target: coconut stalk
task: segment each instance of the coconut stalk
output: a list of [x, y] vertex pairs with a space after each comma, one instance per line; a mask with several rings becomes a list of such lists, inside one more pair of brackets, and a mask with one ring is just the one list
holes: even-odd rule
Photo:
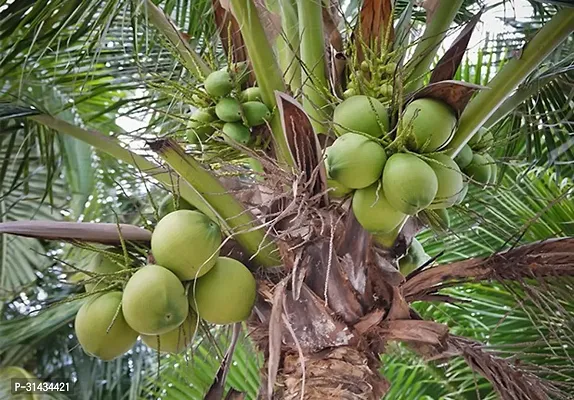
[[524, 48], [519, 56], [507, 62], [499, 72], [486, 86], [491, 90], [485, 90], [478, 94], [468, 105], [461, 116], [458, 129], [449, 145], [449, 155], [456, 156], [462, 148], [482, 126], [499, 108], [512, 93], [516, 87], [522, 83], [544, 60], [554, 50], [574, 31], [574, 9], [566, 8], [559, 11], [549, 22], [544, 25]]
[[277, 52], [281, 69], [283, 72], [285, 84], [290, 87], [292, 92], [295, 93], [301, 88], [301, 69], [297, 60], [300, 58], [300, 41], [297, 8], [294, 0], [275, 0], [275, 6], [281, 17], [281, 24], [283, 32], [277, 39]]
[[269, 109], [274, 111], [270, 122], [271, 132], [273, 136], [276, 154], [278, 160], [290, 166], [294, 166], [294, 161], [284, 134], [282, 128], [279, 115], [276, 110], [275, 90], [285, 92], [285, 85], [279, 67], [260, 20], [257, 9], [252, 0], [231, 0], [232, 9], [240, 28], [257, 82], [261, 90], [262, 99]]
[[[180, 183], [177, 189], [182, 197], [200, 211], [219, 223], [223, 231], [228, 234], [236, 230], [240, 230], [255, 223], [251, 214], [245, 213], [237, 217], [238, 202], [231, 194], [219, 192], [217, 199], [218, 206], [216, 209], [202, 193], [212, 193], [212, 188], [220, 191], [221, 187], [213, 176], [199, 166], [194, 164], [195, 170], [203, 173], [192, 178], [193, 185], [187, 181]], [[174, 188], [175, 179], [172, 174], [141, 156], [123, 148], [117, 141], [110, 137], [95, 131], [89, 131], [75, 126], [47, 115], [36, 115], [29, 118], [59, 132], [69, 135], [87, 143], [119, 160], [131, 165], [156, 179], [168, 189]], [[275, 266], [278, 261], [269, 255], [277, 249], [272, 241], [266, 238], [262, 230], [253, 230], [236, 235], [237, 242], [263, 266]], [[170, 159], [172, 163], [177, 164], [176, 160], [173, 155]], [[181, 164], [186, 160], [179, 160]], [[227, 209], [226, 204], [231, 206]]]
[[427, 23], [425, 31], [423, 35], [420, 39], [409, 64], [413, 63], [414, 69], [410, 75], [411, 81], [406, 87], [407, 92], [414, 91], [422, 87], [426, 75], [429, 71], [431, 65], [435, 57], [440, 45], [444, 39], [447, 32], [464, 0], [451, 0], [443, 1], [434, 2], [436, 9], [427, 12]]
[[297, 0], [297, 7], [299, 19], [299, 32], [301, 40], [300, 52], [301, 56], [302, 83], [303, 99], [302, 101], [305, 112], [310, 116], [312, 125], [316, 133], [323, 133], [327, 132], [326, 119], [327, 114], [328, 100], [325, 94], [328, 89], [328, 81], [326, 73], [325, 46], [323, 28], [323, 7], [321, 1]]
[[174, 49], [181, 60], [185, 68], [198, 79], [203, 79], [212, 72], [208, 65], [201, 59], [190, 45], [182, 36], [178, 29], [164, 12], [160, 9], [150, 0], [146, 0], [143, 6], [145, 8], [146, 14], [149, 20], [168, 41], [173, 45]]

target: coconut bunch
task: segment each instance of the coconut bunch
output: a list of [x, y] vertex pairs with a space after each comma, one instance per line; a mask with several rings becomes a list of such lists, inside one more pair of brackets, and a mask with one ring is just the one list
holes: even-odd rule
[[243, 62], [234, 64], [213, 72], [208, 75], [203, 83], [203, 87], [198, 93], [194, 94], [193, 98], [198, 107], [191, 115], [188, 125], [187, 137], [189, 144], [196, 144], [207, 141], [217, 132], [221, 135], [226, 143], [247, 146], [252, 143], [252, 128], [262, 125], [271, 117], [271, 112], [262, 101], [260, 89], [256, 86], [249, 87], [242, 89], [246, 84], [249, 73], [247, 63]]
[[[368, 231], [377, 235], [384, 235], [399, 231], [408, 216], [414, 216], [426, 209], [439, 210], [446, 209], [462, 201], [466, 193], [466, 182], [465, 175], [458, 164], [444, 152], [455, 131], [457, 123], [456, 113], [447, 103], [435, 98], [416, 98], [406, 105], [394, 130], [394, 138], [389, 132], [389, 113], [384, 105], [376, 98], [358, 94], [342, 101], [335, 109], [333, 121], [335, 133], [339, 136], [326, 151], [326, 165], [329, 186], [333, 189], [332, 196], [352, 195], [352, 209], [359, 223]], [[479, 182], [477, 170], [482, 166], [482, 155], [478, 154], [464, 167], [471, 179]], [[482, 141], [477, 141], [482, 146], [486, 145]], [[491, 169], [492, 162], [486, 168]]]
[[[180, 353], [189, 347], [201, 320], [211, 324], [230, 324], [246, 320], [250, 316], [256, 297], [256, 281], [247, 267], [235, 259], [218, 256], [223, 237], [218, 225], [198, 210], [180, 209], [168, 213], [160, 219], [152, 235], [151, 246], [154, 262], [136, 269], [117, 261], [124, 257], [108, 257], [119, 251], [113, 249], [96, 255], [88, 268], [92, 278], [85, 285], [86, 292], [91, 294], [78, 312], [75, 319], [75, 329], [78, 340], [85, 352], [106, 361], [117, 358], [132, 348], [139, 337], [149, 347], [162, 352]], [[130, 276], [122, 281], [122, 290], [107, 291], [112, 275], [119, 279]]]
[[497, 166], [492, 156], [488, 153], [494, 142], [493, 134], [489, 131], [482, 127], [462, 149], [460, 153], [455, 157], [455, 161], [461, 169], [469, 178], [471, 182], [481, 186], [489, 184], [495, 184], [497, 177]]

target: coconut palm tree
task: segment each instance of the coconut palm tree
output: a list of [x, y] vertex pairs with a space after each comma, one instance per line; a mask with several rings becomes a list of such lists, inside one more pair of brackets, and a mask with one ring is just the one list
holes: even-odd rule
[[[89, 398], [157, 393], [209, 399], [247, 395], [283, 399], [331, 397], [345, 399], [451, 397], [527, 399], [567, 398], [572, 391], [571, 290], [574, 256], [572, 193], [571, 82], [574, 10], [563, 4], [552, 6], [537, 3], [535, 21], [518, 29], [519, 34], [479, 53], [477, 62], [463, 61], [469, 38], [481, 15], [477, 3], [463, 0], [427, 2], [421, 10], [408, 1], [320, 2], [297, 0], [164, 1], [53, 1], [0, 2], [0, 70], [3, 80], [0, 122], [2, 129], [2, 217], [2, 256], [3, 321], [0, 326], [2, 366], [23, 365], [45, 378], [75, 375], [79, 391]], [[82, 355], [67, 326], [86, 296], [80, 287], [62, 283], [62, 275], [72, 276], [94, 243], [132, 245], [145, 256], [157, 214], [157, 203], [168, 190], [216, 221], [227, 236], [222, 252], [243, 261], [258, 279], [258, 298], [242, 337], [238, 326], [203, 329], [191, 355], [170, 357], [156, 365], [153, 353], [138, 344], [126, 357], [104, 365]], [[333, 113], [339, 103], [359, 93], [380, 99], [391, 116], [388, 134], [370, 141], [384, 147], [388, 155], [405, 150], [401, 142], [402, 111], [414, 100], [431, 98], [447, 104], [456, 115], [456, 132], [441, 152], [454, 159], [484, 126], [493, 133], [493, 154], [500, 175], [485, 187], [471, 186], [466, 201], [450, 209], [450, 223], [427, 209], [407, 218], [391, 235], [375, 235], [364, 229], [350, 206], [350, 197], [332, 198], [322, 155], [337, 137]], [[231, 68], [245, 61], [249, 64], [246, 86], [256, 83], [272, 115], [265, 124], [252, 130], [256, 144], [246, 147], [217, 135], [200, 143], [188, 143], [190, 113], [210, 101], [201, 87], [212, 71]], [[432, 258], [408, 272], [398, 269], [416, 235]], [[116, 124], [117, 116], [139, 114], [149, 118], [141, 129], [127, 133]], [[462, 28], [451, 48], [441, 50], [441, 43], [454, 22]], [[159, 372], [158, 380], [142, 381], [141, 370]], [[24, 289], [33, 294], [33, 303], [18, 296]], [[16, 316], [45, 308], [35, 317]], [[45, 222], [57, 219], [92, 223]]]

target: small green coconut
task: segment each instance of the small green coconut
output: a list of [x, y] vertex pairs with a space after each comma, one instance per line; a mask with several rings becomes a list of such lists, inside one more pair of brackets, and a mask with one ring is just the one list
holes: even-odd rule
[[475, 182], [483, 184], [488, 184], [491, 178], [491, 172], [490, 161], [483, 155], [475, 153], [473, 155], [473, 159], [471, 163], [465, 168], [464, 172]]
[[204, 82], [205, 89], [208, 94], [214, 97], [223, 97], [229, 95], [234, 87], [234, 83], [231, 75], [226, 69], [221, 69], [213, 72], [208, 75]]
[[353, 191], [354, 190], [347, 187], [346, 187], [335, 180], [333, 179], [328, 178], [327, 181], [328, 192], [328, 196], [335, 199], [343, 198], [344, 197]]
[[76, 316], [74, 325], [77, 339], [84, 350], [87, 354], [97, 357], [105, 361], [110, 361], [120, 356], [132, 348], [136, 341], [138, 336], [138, 332], [128, 325], [124, 317], [121, 292], [117, 291], [98, 295], [87, 300], [79, 310]]
[[468, 192], [469, 185], [467, 180], [463, 180], [463, 187], [461, 192], [459, 195], [455, 204], [457, 205], [462, 204]]
[[257, 101], [261, 102], [262, 100], [261, 89], [258, 87], [251, 87], [244, 90], [240, 93], [240, 101], [243, 103], [251, 101]]
[[346, 187], [353, 189], [358, 189], [366, 187], [370, 185], [379, 179], [387, 159], [386, 154], [383, 148], [379, 143], [375, 142], [360, 134], [348, 133], [337, 138], [333, 144], [327, 150], [327, 172], [330, 177]]
[[215, 129], [213, 123], [215, 122], [215, 118], [209, 110], [205, 109], [196, 109], [192, 114], [187, 125], [188, 130], [186, 135], [189, 143], [192, 144], [196, 144], [205, 141], [208, 137], [214, 133]]
[[130, 327], [141, 334], [150, 335], [159, 335], [173, 330], [183, 323], [188, 316], [189, 306], [184, 286], [175, 274], [163, 267], [151, 264], [139, 269], [128, 281], [123, 291], [122, 300], [123, 315]]
[[142, 341], [149, 347], [157, 351], [164, 353], [170, 353], [174, 354], [182, 352], [189, 347], [191, 343], [199, 323], [199, 319], [196, 313], [192, 311], [190, 311], [185, 321], [175, 329], [160, 335], [141, 335]]
[[467, 144], [462, 147], [462, 148], [458, 155], [454, 158], [454, 160], [457, 164], [461, 170], [465, 168], [469, 165], [472, 160], [473, 153], [472, 150], [468, 144]]
[[438, 190], [438, 181], [437, 176], [432, 168], [425, 162], [413, 154], [397, 153], [391, 156], [387, 162], [383, 172], [383, 189], [385, 196], [390, 204], [397, 210], [405, 214], [414, 215], [423, 209], [429, 206], [435, 198]]
[[[489, 150], [494, 144], [494, 137], [491, 131], [485, 130], [479, 142], [475, 144], [474, 149], [475, 147], [476, 151], [483, 152]], [[480, 128], [483, 129], [485, 128]]]
[[232, 144], [237, 143], [241, 145], [247, 145], [250, 141], [251, 137], [251, 133], [249, 128], [239, 122], [226, 122], [223, 127], [222, 130], [225, 142]]
[[433, 152], [445, 146], [451, 140], [457, 121], [456, 116], [453, 110], [446, 104], [438, 100], [427, 98], [422, 98], [413, 101], [407, 105], [402, 117], [402, 129], [407, 129], [408, 134], [406, 143], [408, 148], [413, 151], [424, 152]]
[[177, 202], [177, 209], [176, 207], [176, 203], [174, 195], [170, 192], [162, 201], [159, 206], [158, 215], [160, 219], [161, 219], [171, 212], [178, 210], [195, 210], [196, 208], [181, 197], [178, 197]]
[[483, 136], [487, 131], [486, 128], [482, 127], [477, 131], [475, 133], [468, 142], [467, 144], [474, 150], [476, 149], [476, 145], [480, 142]]
[[157, 263], [175, 273], [182, 281], [194, 279], [205, 274], [213, 267], [219, 254], [219, 248], [221, 244], [221, 230], [217, 224], [199, 211], [179, 210], [169, 214], [159, 221], [152, 235], [151, 244], [152, 253]]
[[363, 189], [356, 190], [353, 196], [352, 206], [353, 212], [357, 220], [362, 226], [366, 230], [372, 233], [379, 234], [386, 234], [391, 232], [403, 221], [406, 216], [401, 212], [393, 208], [386, 199], [379, 181]]
[[342, 135], [348, 132], [360, 132], [379, 138], [389, 131], [389, 119], [387, 111], [383, 104], [374, 98], [362, 95], [358, 95], [349, 97], [337, 106], [334, 111], [333, 118], [334, 127], [335, 131], [338, 135]]
[[423, 247], [419, 241], [414, 237], [409, 248], [406, 255], [402, 257], [399, 261], [399, 268], [401, 273], [405, 276], [409, 275], [413, 271], [426, 263], [426, 262], [432, 258], [425, 252]]
[[211, 271], [197, 280], [191, 285], [189, 295], [189, 304], [196, 310], [199, 317], [211, 323], [218, 324], [228, 324], [246, 320], [250, 316], [256, 297], [256, 281], [248, 268], [238, 261], [227, 257], [220, 257]]
[[438, 180], [438, 189], [435, 198], [429, 207], [429, 208], [433, 209], [448, 208], [455, 204], [462, 189], [463, 185], [463, 175], [459, 167], [454, 160], [445, 154], [434, 154], [428, 156], [428, 163], [434, 171]]
[[215, 108], [215, 113], [219, 119], [225, 122], [237, 122], [241, 120], [242, 113], [241, 109], [241, 105], [235, 98], [225, 97], [220, 100], [217, 104]]
[[258, 126], [263, 124], [271, 118], [271, 113], [265, 104], [261, 102], [257, 101], [249, 101], [242, 104], [243, 112], [244, 117], [249, 127]]
[[[98, 274], [109, 274], [118, 272], [124, 269], [122, 265], [124, 261], [123, 257], [120, 259], [104, 253], [97, 253], [92, 259], [87, 268], [88, 271]], [[91, 282], [84, 285], [86, 292], [91, 292], [97, 290], [105, 289], [108, 283], [99, 280], [103, 278], [91, 278], [87, 276], [85, 278], [90, 278]], [[106, 252], [118, 255], [122, 254], [122, 251], [113, 247], [103, 249]]]

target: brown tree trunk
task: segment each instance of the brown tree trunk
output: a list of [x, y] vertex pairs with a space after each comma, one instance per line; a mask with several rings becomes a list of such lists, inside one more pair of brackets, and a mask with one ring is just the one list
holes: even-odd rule
[[283, 370], [279, 383], [283, 393], [276, 399], [295, 400], [303, 399], [310, 400], [340, 399], [345, 400], [380, 400], [390, 387], [387, 381], [379, 374], [380, 362], [372, 357], [365, 354], [359, 350], [350, 346], [344, 346], [325, 351], [313, 356], [305, 356], [302, 360], [299, 354], [289, 354], [285, 357]]

